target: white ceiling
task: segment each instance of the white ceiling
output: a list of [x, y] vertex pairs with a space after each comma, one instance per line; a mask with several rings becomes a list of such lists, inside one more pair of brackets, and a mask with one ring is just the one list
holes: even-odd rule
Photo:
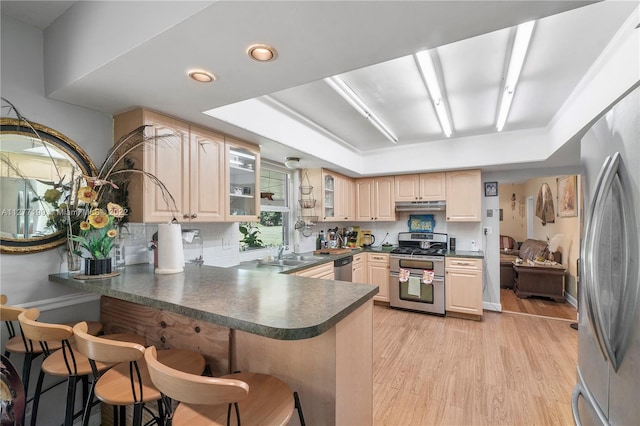
[[[355, 157], [393, 145], [342, 99], [321, 79], [338, 73], [398, 137], [398, 147], [444, 140], [443, 135], [428, 94], [411, 54], [428, 48], [436, 51], [454, 128], [452, 139], [493, 134], [502, 81], [512, 39], [512, 26], [539, 17], [504, 132], [546, 127], [623, 22], [637, 5], [637, 1], [608, 1], [599, 3], [572, 1], [475, 1], [451, 1], [227, 2], [102, 2], [98, 1], [64, 2], [1, 1], [2, 14], [45, 30], [45, 86], [49, 97], [115, 115], [136, 106], [144, 106], [262, 144], [263, 157], [282, 162], [285, 156], [302, 156], [304, 166], [331, 165], [338, 150], [317, 153], [316, 149], [255, 133], [248, 122], [226, 122], [204, 115], [204, 111], [255, 99], [277, 106], [282, 115], [323, 133]], [[268, 43], [279, 51], [276, 62], [262, 64], [248, 59], [244, 51], [253, 43]], [[186, 79], [186, 70], [196, 67], [206, 68], [215, 74], [218, 81], [207, 86]], [[576, 164], [575, 150], [563, 149], [569, 155], [559, 163]], [[287, 122], [270, 116], [270, 125], [286, 130]], [[247, 116], [252, 109], [240, 107]]]

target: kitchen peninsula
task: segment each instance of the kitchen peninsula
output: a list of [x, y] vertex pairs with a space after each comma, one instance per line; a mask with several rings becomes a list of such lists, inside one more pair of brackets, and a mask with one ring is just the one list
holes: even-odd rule
[[306, 422], [310, 424], [372, 424], [372, 357], [373, 297], [378, 291], [377, 286], [316, 279], [280, 274], [266, 274], [252, 271], [188, 265], [183, 273], [168, 275], [154, 275], [152, 265], [131, 265], [114, 278], [81, 281], [66, 273], [49, 275], [50, 281], [101, 295], [101, 319], [107, 333], [128, 331], [143, 334], [149, 345], [197, 350], [205, 355], [215, 375], [240, 370], [274, 374], [287, 382], [300, 396]]

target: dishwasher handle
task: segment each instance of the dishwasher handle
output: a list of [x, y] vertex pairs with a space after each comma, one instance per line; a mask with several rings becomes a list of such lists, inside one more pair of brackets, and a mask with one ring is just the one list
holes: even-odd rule
[[340, 267], [348, 265], [352, 263], [353, 261], [353, 256], [348, 256], [334, 261], [334, 267]]

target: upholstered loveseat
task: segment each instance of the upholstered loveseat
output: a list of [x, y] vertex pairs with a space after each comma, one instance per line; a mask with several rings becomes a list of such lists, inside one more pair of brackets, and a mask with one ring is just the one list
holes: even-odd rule
[[[512, 285], [518, 297], [524, 298], [532, 295], [550, 297], [557, 301], [564, 301], [564, 275], [566, 270], [561, 264], [561, 252], [549, 253], [549, 246], [546, 241], [527, 239], [518, 250], [513, 250], [512, 254], [501, 254], [501, 287], [502, 285], [502, 270], [510, 265], [513, 272], [513, 278]], [[538, 260], [547, 260], [551, 262], [544, 264]], [[523, 262], [519, 264], [515, 262], [519, 257]]]

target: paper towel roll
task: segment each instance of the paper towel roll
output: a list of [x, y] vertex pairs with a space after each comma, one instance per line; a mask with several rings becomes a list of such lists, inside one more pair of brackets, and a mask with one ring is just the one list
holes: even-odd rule
[[158, 266], [154, 273], [163, 274], [182, 273], [184, 266], [184, 255], [182, 241], [182, 232], [180, 224], [158, 224]]

